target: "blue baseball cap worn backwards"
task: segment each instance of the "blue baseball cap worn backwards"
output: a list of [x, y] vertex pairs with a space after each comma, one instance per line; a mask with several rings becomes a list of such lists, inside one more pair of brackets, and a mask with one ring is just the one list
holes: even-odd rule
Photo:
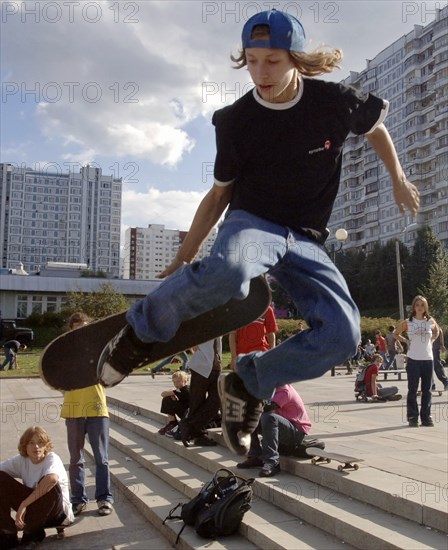
[[[300, 22], [294, 17], [284, 12], [273, 9], [272, 10], [260, 12], [251, 17], [246, 23], [243, 28], [242, 35], [242, 43], [243, 49], [250, 48], [275, 48], [298, 52], [304, 51], [305, 41], [305, 32]], [[253, 31], [254, 27], [260, 25], [268, 25], [270, 30], [270, 38], [267, 40], [251, 39], [251, 35]]]

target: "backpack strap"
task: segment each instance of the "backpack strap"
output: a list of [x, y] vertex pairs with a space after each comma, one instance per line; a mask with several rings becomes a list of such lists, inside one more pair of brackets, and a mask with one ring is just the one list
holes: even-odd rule
[[180, 515], [173, 515], [173, 514], [178, 508], [182, 506], [182, 503], [178, 503], [175, 507], [170, 510], [168, 516], [164, 519], [162, 524], [164, 525], [167, 520], [176, 519], [182, 519]]

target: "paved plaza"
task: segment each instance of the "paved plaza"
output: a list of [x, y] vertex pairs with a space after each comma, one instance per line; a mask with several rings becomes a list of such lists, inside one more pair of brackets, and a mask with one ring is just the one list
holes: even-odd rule
[[[387, 403], [365, 403], [354, 399], [354, 375], [346, 375], [342, 372], [333, 378], [328, 374], [320, 378], [294, 385], [304, 400], [313, 424], [312, 435], [325, 441], [327, 450], [346, 454], [360, 458], [376, 470], [393, 473], [404, 478], [399, 490], [405, 498], [419, 499], [423, 502], [429, 498], [448, 510], [448, 393], [433, 397], [432, 413], [435, 424], [433, 428], [409, 428], [406, 421], [405, 400]], [[2, 460], [16, 453], [18, 438], [28, 425], [39, 424], [49, 432], [54, 442], [55, 449], [67, 466], [68, 456], [64, 421], [58, 417], [63, 395], [44, 385], [39, 378], [22, 379], [2, 379], [0, 383], [1, 405], [1, 420], [0, 431]], [[67, 538], [63, 543], [50, 536], [41, 548], [65, 548], [69, 550], [86, 547], [90, 549], [129, 548], [161, 549], [172, 547], [117, 490], [116, 495], [115, 513], [107, 517], [98, 517], [95, 502], [90, 503], [87, 511], [67, 532]], [[148, 375], [133, 375], [116, 387], [106, 391], [109, 396], [148, 409], [160, 411], [160, 392], [171, 387], [171, 376], [157, 375], [154, 381]], [[385, 385], [398, 385], [401, 394], [406, 395], [406, 381], [386, 380]], [[89, 481], [90, 497], [93, 492], [93, 478], [90, 474]]]

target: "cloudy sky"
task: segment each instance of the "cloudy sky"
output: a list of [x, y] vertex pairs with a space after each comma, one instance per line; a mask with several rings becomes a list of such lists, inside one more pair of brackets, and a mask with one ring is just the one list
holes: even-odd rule
[[88, 162], [102, 168], [103, 173], [123, 177], [123, 226], [145, 226], [149, 223], [162, 223], [170, 228], [187, 229], [198, 203], [213, 182], [214, 134], [210, 119], [214, 110], [232, 102], [251, 88], [247, 71], [232, 69], [229, 55], [237, 51], [243, 23], [256, 12], [274, 7], [299, 17], [305, 27], [309, 48], [324, 44], [342, 48], [344, 53], [343, 69], [332, 74], [329, 79], [339, 81], [353, 71], [362, 71], [367, 62], [392, 42], [412, 30], [414, 25], [425, 25], [434, 19], [434, 7], [443, 7], [447, 3], [385, 0], [288, 2], [163, 0], [159, 1], [9, 1], [1, 0], [2, 25], [0, 74], [2, 83], [1, 161], [53, 171], [57, 165], [64, 173]]

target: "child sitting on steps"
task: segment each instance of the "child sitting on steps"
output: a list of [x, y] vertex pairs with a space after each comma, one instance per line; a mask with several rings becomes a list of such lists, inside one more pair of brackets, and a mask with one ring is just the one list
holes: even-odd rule
[[162, 413], [167, 414], [168, 423], [157, 432], [163, 436], [177, 426], [178, 422], [177, 418], [182, 419], [189, 407], [189, 377], [187, 373], [183, 371], [177, 371], [172, 375], [172, 379], [174, 386], [174, 390], [166, 390], [161, 393], [162, 398], [161, 411]]

